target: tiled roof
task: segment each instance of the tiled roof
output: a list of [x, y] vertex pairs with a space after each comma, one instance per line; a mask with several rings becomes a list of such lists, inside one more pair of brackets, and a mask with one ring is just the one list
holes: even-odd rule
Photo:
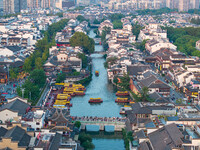
[[8, 110], [19, 112], [17, 113], [21, 116], [26, 113], [26, 110], [29, 106], [30, 108], [30, 105], [26, 103], [21, 101], [21, 100], [16, 99], [16, 100], [13, 101], [4, 105], [0, 108], [0, 112], [1, 111], [5, 109], [10, 109]]

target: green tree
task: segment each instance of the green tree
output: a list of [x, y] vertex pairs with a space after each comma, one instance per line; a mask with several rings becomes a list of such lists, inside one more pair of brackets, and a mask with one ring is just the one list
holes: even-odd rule
[[113, 22], [116, 20], [122, 20], [120, 19], [125, 17], [123, 14], [119, 13], [114, 13], [116, 14], [111, 14], [108, 18]]
[[116, 63], [118, 59], [117, 57], [109, 57], [104, 64], [105, 69], [106, 68], [110, 68], [108, 67]]
[[99, 22], [96, 18], [93, 22], [93, 24], [100, 24], [100, 20]]
[[10, 77], [11, 80], [15, 80], [17, 77], [18, 73], [16, 72], [15, 71], [12, 67], [9, 71]]
[[32, 67], [31, 63], [32, 63], [30, 58], [28, 58], [30, 57], [26, 58], [23, 66], [23, 70], [26, 72], [30, 72], [32, 69]]
[[59, 12], [55, 14], [61, 18], [62, 16], [63, 18], [63, 12]]
[[91, 150], [95, 148], [94, 144], [88, 141], [84, 141], [86, 142], [82, 143], [82, 146], [85, 148], [83, 149], [90, 150]]
[[154, 101], [149, 97], [148, 91], [148, 87], [143, 87], [140, 93], [136, 94], [133, 93], [133, 96], [136, 101], [139, 102], [140, 101], [145, 102], [149, 101], [150, 102]]
[[92, 139], [90, 135], [88, 134], [82, 133], [79, 135], [79, 139], [78, 140], [82, 143], [86, 141], [92, 142]]
[[56, 79], [56, 83], [60, 83], [64, 82], [64, 81], [66, 78], [66, 73], [62, 73], [58, 74], [58, 75]]
[[76, 126], [74, 127], [80, 128], [81, 126], [81, 122], [80, 121], [76, 121], [74, 125]]
[[78, 53], [77, 55], [79, 59], [80, 58], [82, 61], [82, 68], [86, 68], [88, 65], [88, 59], [86, 55], [82, 53]]
[[95, 43], [93, 39], [91, 38], [89, 38], [89, 36], [81, 32], [75, 32], [75, 34], [70, 38], [70, 42], [71, 46], [75, 47], [76, 46], [81, 46], [83, 49], [84, 53], [90, 54], [94, 52], [94, 47]]
[[83, 145], [84, 149], [88, 150], [91, 149], [89, 150], [93, 149], [94, 149], [94, 145], [92, 143], [92, 139], [90, 135], [88, 134], [82, 133], [79, 135], [79, 139], [78, 139], [80, 142], [82, 147]]
[[42, 69], [43, 68], [42, 63], [42, 59], [39, 57], [38, 56], [35, 60], [35, 65], [36, 69]]
[[136, 23], [132, 25], [132, 31], [133, 35], [137, 36], [136, 37], [136, 41], [138, 38], [138, 36], [140, 32], [140, 30], [141, 30], [145, 27], [142, 27], [142, 26], [137, 23], [139, 22], [136, 22]]
[[127, 137], [129, 141], [133, 141], [133, 135], [132, 131], [128, 131], [130, 132], [127, 132]]
[[122, 29], [123, 27], [123, 22], [122, 24], [121, 20], [116, 20], [114, 21], [113, 22], [113, 28], [116, 29]]
[[154, 10], [150, 9], [137, 10], [137, 13], [140, 15], [159, 15], [172, 12], [177, 11], [179, 10], [175, 9], [170, 9], [166, 7], [167, 8], [157, 9], [152, 9]]
[[130, 88], [130, 79], [129, 74], [124, 73], [122, 78], [121, 76], [120, 79], [121, 82], [117, 84], [120, 86], [125, 90], [129, 90]]
[[81, 15], [77, 16], [76, 18], [80, 23], [84, 21], [89, 21], [86, 19]]
[[142, 51], [145, 51], [145, 45], [147, 41], [148, 40], [144, 40], [140, 43], [135, 43], [136, 48]]
[[46, 76], [44, 70], [36, 69], [34, 70], [30, 73], [29, 80], [36, 85], [38, 85], [39, 88], [43, 87], [46, 81]]
[[[24, 98], [28, 98], [31, 103], [32, 101], [32, 105], [35, 105], [37, 101], [36, 101], [39, 96], [40, 92], [39, 87], [30, 81], [28, 80], [26, 80], [24, 84], [22, 85], [22, 89], [23, 88], [25, 89], [24, 94]], [[22, 92], [21, 87], [17, 87], [17, 91], [18, 95], [22, 96]]]

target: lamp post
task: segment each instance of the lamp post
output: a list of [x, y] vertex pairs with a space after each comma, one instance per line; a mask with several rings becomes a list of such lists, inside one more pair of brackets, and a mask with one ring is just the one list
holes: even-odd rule
[[29, 92], [30, 99], [31, 101], [31, 92]]
[[8, 85], [9, 83], [9, 70], [10, 64], [6, 64], [8, 71]]
[[25, 88], [22, 88], [22, 98], [24, 98], [24, 94]]

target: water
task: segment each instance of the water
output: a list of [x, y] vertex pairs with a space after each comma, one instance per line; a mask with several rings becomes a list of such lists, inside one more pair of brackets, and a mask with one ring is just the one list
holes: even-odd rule
[[[89, 116], [108, 117], [120, 117], [121, 115], [119, 114], [121, 106], [114, 102], [116, 98], [115, 94], [116, 90], [115, 92], [113, 85], [108, 82], [107, 76], [107, 72], [104, 66], [105, 59], [103, 58], [101, 54], [93, 54], [92, 56], [92, 60], [93, 66], [92, 71], [93, 77], [92, 75], [92, 80], [90, 83], [86, 88], [86, 95], [81, 97], [76, 97], [72, 98], [71, 103], [74, 105], [70, 108], [70, 112], [71, 116]], [[114, 135], [107, 134], [100, 132], [100, 133], [96, 135], [92, 135], [93, 141], [94, 146], [95, 144], [95, 150], [124, 150], [124, 142], [121, 135], [117, 135], [120, 133], [113, 133]], [[96, 98], [99, 97], [103, 99], [103, 103], [99, 104], [94, 104], [92, 105], [87, 102], [91, 98]], [[103, 51], [103, 49], [101, 45], [96, 45], [95, 47], [95, 51]], [[95, 35], [91, 29], [89, 36], [94, 39]], [[99, 75], [97, 78], [95, 75], [95, 70], [99, 71]]]
[[93, 141], [92, 141], [95, 146], [95, 150], [123, 150], [125, 149], [123, 145], [124, 145], [124, 141], [121, 139], [109, 139], [93, 138]]
[[[73, 107], [71, 107], [70, 112], [71, 116], [87, 116], [108, 117], [120, 117], [121, 115], [119, 114], [121, 105], [115, 103], [116, 96], [115, 95], [116, 90], [115, 92], [113, 85], [108, 81], [107, 76], [107, 72], [104, 66], [105, 59], [103, 58], [101, 54], [93, 54], [92, 56], [92, 60], [93, 66], [92, 71], [93, 77], [92, 75], [92, 80], [88, 86], [86, 88], [86, 92], [85, 96], [79, 97], [74, 97], [71, 102], [73, 105]], [[99, 104], [94, 104], [92, 105], [87, 102], [91, 98], [97, 98], [99, 97], [103, 99], [103, 103]], [[95, 51], [103, 51], [103, 49], [101, 45], [96, 45], [95, 47]], [[95, 70], [99, 71], [99, 75], [97, 78], [95, 75]], [[94, 37], [94, 34], [90, 32], [91, 37]]]
[[86, 132], [86, 133], [91, 135], [92, 139], [92, 142], [95, 146], [95, 150], [125, 150], [124, 146], [124, 142], [122, 138], [122, 133], [120, 132], [110, 133], [106, 133], [102, 131], [98, 132], [100, 133], [96, 133]]

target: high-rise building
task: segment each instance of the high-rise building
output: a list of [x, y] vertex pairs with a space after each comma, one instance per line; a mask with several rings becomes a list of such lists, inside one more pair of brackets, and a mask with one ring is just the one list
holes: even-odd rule
[[4, 14], [9, 14], [16, 13], [20, 12], [21, 8], [20, 10], [20, 0], [3, 0]]
[[199, 9], [199, 2], [200, 0], [166, 0], [166, 7], [167, 7], [171, 9], [178, 8], [179, 11], [188, 11], [190, 9]]
[[20, 10], [24, 10], [27, 9], [27, 0], [20, 0]]
[[27, 7], [30, 8], [40, 8], [41, 6], [41, 0], [27, 0]]
[[50, 8], [51, 0], [41, 0], [41, 8]]
[[178, 10], [181, 12], [184, 11], [188, 12], [187, 11], [189, 10], [190, 0], [179, 0]]
[[55, 0], [55, 7], [61, 9], [62, 9], [62, 0]]
[[173, 9], [178, 8], [178, 5], [179, 1], [177, 0], [166, 0], [166, 7], [171, 8], [169, 9]]
[[3, 0], [0, 0], [0, 5], [1, 3], [0, 8], [1, 9], [3, 9]]
[[190, 9], [199, 9], [199, 0], [190, 0]]

